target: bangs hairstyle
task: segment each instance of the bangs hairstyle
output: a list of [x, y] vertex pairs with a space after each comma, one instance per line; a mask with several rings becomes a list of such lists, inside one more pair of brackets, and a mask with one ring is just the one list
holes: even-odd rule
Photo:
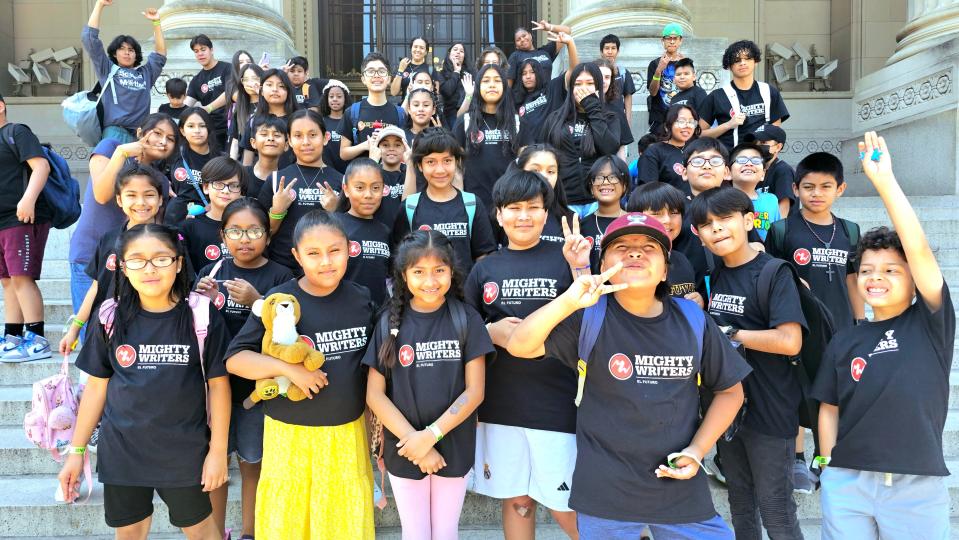
[[188, 86], [186, 82], [180, 78], [174, 77], [167, 80], [165, 84], [165, 93], [174, 98], [182, 98], [184, 97]]
[[541, 153], [547, 153], [552, 155], [557, 165], [557, 174], [556, 185], [551, 187], [554, 195], [553, 202], [549, 209], [552, 214], [558, 218], [564, 215], [571, 218], [572, 213], [569, 209], [568, 201], [559, 171], [559, 161], [558, 154], [555, 148], [547, 144], [541, 143], [535, 143], [525, 146], [514, 161], [507, 170], [515, 168], [524, 169], [534, 155]]
[[132, 67], [137, 67], [142, 64], [143, 59], [142, 48], [138, 41], [133, 36], [127, 35], [117, 35], [110, 43], [107, 48], [107, 54], [112, 62], [119, 66], [116, 56], [116, 53], [125, 42], [127, 44], [135, 50], [135, 59]]
[[[571, 139], [572, 135], [566, 125], [576, 123], [577, 113], [577, 103], [573, 92], [569, 91], [566, 98], [557, 109], [546, 117], [545, 124], [545, 141], [556, 148], [562, 148], [564, 140]], [[597, 65], [591, 62], [577, 64], [570, 72], [569, 80], [571, 85], [581, 73], [586, 72], [592, 77], [597, 90], [602, 91], [602, 75]], [[596, 155], [596, 149], [592, 135], [592, 130], [586, 128], [580, 141], [581, 157], [588, 158]], [[605, 109], [603, 113], [608, 123], [617, 122], [615, 114]], [[602, 96], [599, 101], [605, 106]]]
[[640, 156], [644, 153], [649, 146], [657, 142], [659, 138], [658, 136], [651, 133], [645, 133], [637, 142], [637, 151]]
[[322, 118], [319, 113], [310, 108], [297, 110], [287, 117], [288, 118], [287, 131], [287, 138], [289, 139], [292, 133], [293, 125], [296, 121], [306, 118], [318, 126], [321, 134], [325, 135], [327, 131]]
[[138, 129], [137, 138], [138, 140], [142, 138], [148, 133], [163, 124], [167, 124], [172, 131], [174, 139], [173, 146], [171, 149], [171, 155], [166, 159], [167, 163], [173, 156], [173, 149], [179, 147], [181, 142], [181, 134], [177, 122], [170, 116], [164, 113], [150, 113], [143, 121]]
[[256, 198], [244, 196], [229, 203], [224, 210], [221, 218], [220, 227], [221, 234], [227, 228], [230, 218], [234, 215], [244, 210], [249, 210], [259, 222], [264, 229], [266, 238], [270, 239], [270, 221], [265, 207]]
[[887, 249], [895, 250], [903, 259], [907, 259], [902, 245], [901, 240], [896, 231], [885, 226], [881, 226], [869, 230], [861, 237], [855, 253], [852, 259], [857, 265], [861, 264], [862, 258], [865, 252], [870, 251], [879, 251]]
[[754, 212], [752, 201], [743, 191], [730, 187], [719, 187], [704, 191], [694, 198], [690, 204], [689, 212], [691, 223], [698, 228], [708, 222], [708, 215], [718, 216], [727, 216], [735, 214], [745, 214]]
[[689, 160], [696, 154], [710, 151], [714, 151], [720, 154], [728, 167], [729, 161], [729, 153], [724, 144], [717, 139], [710, 137], [700, 137], [690, 142], [684, 147], [683, 154], [683, 165], [688, 166]]
[[666, 113], [665, 120], [663, 126], [663, 130], [659, 135], [658, 142], [664, 142], [669, 141], [672, 136], [672, 130], [673, 126], [678, 119], [679, 115], [683, 110], [688, 110], [696, 124], [694, 128], [693, 133], [689, 141], [692, 141], [700, 137], [702, 130], [699, 123], [700, 117], [693, 107], [685, 104], [675, 105], [670, 106]]
[[[236, 95], [235, 117], [230, 120], [244, 124], [248, 123], [251, 116], [254, 112], [254, 107], [253, 98], [248, 94], [243, 86], [242, 81], [244, 74], [252, 71], [258, 80], [262, 80], [264, 72], [262, 68], [254, 63], [250, 63], [239, 68], [236, 77], [235, 84], [228, 95]], [[259, 95], [255, 98], [257, 103], [259, 102]]]
[[124, 167], [117, 176], [114, 186], [114, 192], [119, 196], [123, 188], [135, 177], [144, 177], [154, 189], [156, 189], [158, 196], [163, 199], [165, 179], [161, 172], [149, 165], [136, 163], [136, 164]]
[[305, 57], [301, 56], [294, 56], [289, 60], [290, 66], [297, 66], [302, 67], [305, 71], [309, 71], [309, 65], [308, 61]]
[[695, 68], [693, 60], [689, 56], [676, 61], [674, 69], [677, 70], [683, 67], [689, 67], [695, 74]]
[[215, 155], [219, 150], [216, 145], [216, 138], [214, 135], [214, 124], [211, 115], [201, 106], [185, 107], [180, 116], [180, 120], [178, 129], [181, 133], [181, 145], [184, 150], [189, 148], [189, 143], [184, 135], [182, 137], [182, 131], [191, 116], [199, 116], [206, 126], [207, 132], [207, 143], [210, 155]]
[[494, 209], [501, 209], [511, 204], [528, 201], [541, 197], [545, 209], [550, 210], [554, 200], [553, 190], [546, 179], [538, 173], [516, 169], [508, 171], [496, 181], [491, 192]]
[[280, 69], [270, 69], [265, 71], [261, 77], [260, 95], [258, 100], [257, 109], [257, 114], [269, 114], [269, 105], [264, 98], [263, 93], [265, 82], [271, 78], [275, 77], [279, 79], [286, 89], [287, 93], [286, 99], [283, 105], [286, 117], [290, 115], [297, 110], [295, 101], [294, 88], [287, 74]]
[[[190, 40], [189, 45], [191, 51], [197, 46], [204, 46], [211, 49], [213, 48], [213, 43], [207, 35], [203, 34], [198, 34]], [[252, 55], [251, 58], [252, 61]]]
[[235, 160], [227, 156], [219, 156], [212, 159], [205, 164], [201, 171], [201, 184], [210, 184], [217, 181], [222, 182], [229, 180], [235, 177], [241, 184], [241, 189], [240, 194], [244, 196], [247, 194], [247, 182], [244, 182], [243, 172], [243, 168], [241, 164]]
[[757, 63], [761, 62], [762, 58], [761, 50], [757, 44], [749, 40], [740, 40], [729, 45], [724, 51], [722, 59], [722, 68], [728, 70], [736, 61], [737, 57], [744, 53]]
[[506, 133], [509, 139], [508, 144], [502, 144], [501, 152], [504, 157], [509, 158], [515, 155], [519, 143], [517, 135], [516, 116], [516, 110], [514, 106], [506, 73], [502, 67], [494, 64], [488, 64], [480, 68], [475, 78], [473, 96], [466, 114], [469, 115], [469, 127], [465, 132], [466, 150], [470, 155], [478, 155], [483, 145], [479, 134], [486, 123], [483, 117], [483, 111], [484, 103], [481, 94], [481, 82], [486, 73], [492, 70], [500, 76], [502, 88], [500, 100], [496, 105], [495, 116], [496, 120], [495, 129]]
[[685, 194], [673, 186], [663, 182], [651, 182], [638, 186], [630, 196], [626, 208], [626, 212], [655, 213], [664, 210], [671, 211], [677, 211], [681, 214], [685, 214], [686, 204]]
[[[523, 105], [529, 95], [541, 91], [549, 81], [549, 74], [545, 72], [545, 67], [538, 61], [534, 58], [526, 58], [520, 65], [516, 73], [517, 79], [512, 86], [511, 91], [514, 103], [517, 107]], [[535, 82], [532, 90], [527, 90], [522, 83], [522, 74], [527, 66], [531, 67], [533, 71]]]
[[[346, 186], [350, 179], [355, 175], [363, 171], [372, 170], [383, 182], [382, 173], [379, 164], [375, 161], [367, 157], [360, 157], [351, 161], [344, 171], [342, 185]], [[346, 213], [351, 208], [351, 204], [343, 189], [341, 188], [337, 205], [335, 211], [338, 213]]]
[[600, 40], [599, 45], [599, 49], [601, 53], [603, 49], [606, 44], [613, 44], [616, 46], [617, 50], [621, 49], [621, 44], [620, 40], [617, 35], [611, 34], [607, 34]]
[[415, 166], [421, 167], [423, 159], [430, 154], [439, 153], [449, 153], [456, 160], [458, 169], [461, 165], [464, 157], [464, 152], [454, 137], [451, 132], [441, 127], [427, 127], [414, 137], [412, 148], [412, 160]]
[[794, 178], [794, 184], [799, 185], [803, 178], [809, 174], [816, 173], [832, 176], [835, 180], [838, 186], [844, 184], [844, 170], [841, 160], [837, 157], [827, 152], [816, 152], [808, 155], [800, 161], [797, 165]]
[[743, 142], [734, 147], [729, 156], [728, 162], [731, 166], [737, 156], [745, 150], [753, 150], [758, 152], [764, 163], [767, 163], [771, 157], [771, 155], [766, 147], [755, 142]]
[[[447, 300], [461, 301], [464, 278], [462, 271], [456, 266], [454, 248], [448, 237], [442, 233], [434, 230], [417, 230], [405, 236], [399, 243], [394, 251], [393, 284], [393, 295], [388, 302], [381, 317], [386, 317], [389, 330], [399, 330], [405, 310], [412, 298], [405, 274], [406, 270], [413, 266], [422, 259], [429, 256], [435, 256], [451, 269], [451, 286], [446, 295]], [[378, 351], [378, 360], [383, 367], [389, 369], [395, 366], [397, 353], [396, 338], [390, 331]]]
[[257, 132], [262, 128], [274, 128], [283, 135], [285, 140], [288, 136], [288, 122], [283, 118], [278, 117], [274, 115], [257, 115], [252, 120], [251, 138], [255, 138]]
[[333, 89], [338, 89], [343, 93], [344, 99], [343, 109], [339, 112], [343, 112], [349, 109], [353, 102], [352, 94], [341, 86], [335, 85], [331, 85], [323, 90], [319, 105], [320, 113], [325, 117], [330, 116], [333, 112], [329, 104], [329, 97]]
[[[127, 259], [126, 255], [131, 243], [145, 237], [156, 237], [172, 251], [181, 267], [168, 294], [168, 299], [177, 304], [175, 309], [179, 309], [176, 323], [177, 335], [194, 335], [192, 313], [187, 303], [190, 287], [190, 279], [185, 265], [186, 251], [179, 234], [175, 228], [159, 224], [141, 224], [124, 231], [118, 237], [116, 245], [117, 256], [121, 263]], [[114, 272], [114, 291], [113, 298], [116, 303], [116, 309], [113, 315], [112, 335], [108, 334], [103, 326], [98, 326], [103, 333], [103, 338], [111, 351], [126, 341], [126, 332], [138, 314], [142, 311], [139, 293], [135, 290], [123, 270]]]
[[483, 48], [476, 60], [476, 72], [483, 66], [483, 58], [491, 53], [496, 54], [499, 60], [499, 66], [506, 70], [508, 69], [508, 61], [504, 52], [498, 46], [489, 46]]
[[313, 229], [320, 227], [326, 227], [341, 235], [346, 240], [348, 240], [348, 236], [342, 223], [338, 217], [334, 214], [322, 209], [316, 209], [309, 212], [299, 219], [294, 229], [293, 234], [294, 249], [298, 248], [303, 236]]
[[383, 63], [387, 71], [390, 72], [391, 70], [391, 66], [389, 60], [382, 54], [378, 52], [374, 51], [369, 53], [363, 58], [360, 69], [361, 74], [365, 71], [369, 63], [375, 61], [379, 61]]
[[592, 181], [606, 165], [609, 165], [612, 174], [615, 175], [623, 186], [624, 192], [629, 190], [631, 178], [628, 165], [620, 158], [616, 155], [606, 155], [598, 158], [591, 167], [584, 180], [587, 193], [590, 193], [592, 188]]

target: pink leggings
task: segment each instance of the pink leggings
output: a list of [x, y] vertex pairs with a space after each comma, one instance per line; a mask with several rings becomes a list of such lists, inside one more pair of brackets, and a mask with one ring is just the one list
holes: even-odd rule
[[449, 478], [433, 475], [429, 475], [419, 480], [402, 479], [389, 473], [389, 479], [395, 499], [402, 526], [402, 540], [456, 540], [458, 536], [458, 525], [466, 491], [466, 477]]

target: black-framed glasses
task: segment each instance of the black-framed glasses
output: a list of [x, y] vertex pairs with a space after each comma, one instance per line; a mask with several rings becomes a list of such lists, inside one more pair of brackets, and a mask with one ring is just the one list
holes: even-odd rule
[[225, 187], [229, 192], [236, 193], [241, 192], [241, 184], [238, 182], [233, 182], [227, 183], [223, 181], [211, 181], [211, 187], [216, 191], [223, 191]]
[[609, 175], [599, 175], [595, 176], [592, 180], [592, 185], [616, 184], [620, 182], [620, 178], [616, 175], [611, 174]]
[[165, 268], [171, 266], [176, 261], [177, 257], [165, 255], [163, 256], [157, 256], [150, 259], [135, 258], [131, 259], [127, 259], [123, 261], [127, 270], [141, 270], [145, 268], [148, 262], [156, 268]]
[[689, 166], [697, 168], [701, 167], [707, 163], [712, 167], [719, 167], [725, 165], [725, 159], [720, 156], [713, 156], [709, 158], [695, 157], [689, 160]]
[[383, 67], [378, 69], [366, 69], [363, 73], [368, 77], [372, 77], [377, 76], [384, 77], [388, 75], [389, 71]]
[[736, 156], [735, 163], [742, 166], [742, 165], [751, 164], [755, 166], [761, 166], [764, 162], [762, 158], [757, 156], [753, 157], [741, 156]]
[[224, 229], [224, 235], [227, 239], [234, 240], [239, 240], [244, 236], [251, 240], [257, 240], [263, 237], [265, 233], [265, 229], [260, 227], [253, 227], [249, 229], [242, 229], [234, 227]]

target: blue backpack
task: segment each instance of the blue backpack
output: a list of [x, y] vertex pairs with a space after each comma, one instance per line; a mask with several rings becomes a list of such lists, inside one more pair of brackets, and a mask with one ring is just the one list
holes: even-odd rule
[[[476, 198], [474, 194], [466, 191], [460, 191], [463, 198], [464, 204], [466, 210], [467, 216], [468, 235], [471, 237], [473, 223], [476, 211]], [[405, 203], [405, 211], [411, 232], [413, 229], [413, 221], [416, 209], [420, 201], [421, 193], [415, 193], [406, 198]]]
[[[51, 225], [57, 229], [65, 229], [77, 221], [81, 213], [79, 182], [73, 177], [68, 164], [64, 158], [57, 153], [47, 144], [42, 144], [43, 154], [50, 166], [50, 172], [41, 194], [51, 212]], [[0, 133], [4, 142], [8, 146], [19, 161], [20, 157], [12, 132], [16, 124], [8, 124]], [[23, 166], [24, 188], [29, 181], [29, 167]]]
[[[597, 303], [585, 309], [581, 325], [578, 343], [578, 355], [579, 359], [577, 363], [578, 385], [575, 401], [576, 407], [580, 405], [583, 395], [588, 362], [602, 325], [603, 320], [606, 316], [607, 300], [606, 295], [601, 295]], [[697, 355], [701, 360], [706, 321], [704, 311], [692, 301], [681, 298], [670, 297], [670, 300], [677, 306], [696, 335]], [[697, 385], [699, 385], [699, 374], [697, 374]]]
[[[355, 102], [350, 107], [350, 116], [352, 123], [353, 141], [355, 145], [358, 141], [358, 132], [357, 125], [359, 121], [361, 104], [365, 101], [365, 98]], [[398, 118], [397, 128], [403, 129], [406, 122], [406, 111], [400, 106], [395, 106]]]

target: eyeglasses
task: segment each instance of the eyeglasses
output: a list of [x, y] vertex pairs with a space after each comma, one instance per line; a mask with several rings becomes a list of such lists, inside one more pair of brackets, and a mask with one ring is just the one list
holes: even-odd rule
[[697, 120], [676, 120], [673, 125], [681, 128], [686, 127], [694, 128], [697, 124]]
[[238, 182], [234, 182], [228, 183], [221, 181], [214, 181], [210, 183], [213, 190], [218, 191], [223, 191], [225, 187], [229, 192], [236, 193], [241, 192], [241, 184]]
[[123, 261], [127, 270], [141, 270], [145, 268], [148, 262], [156, 268], [165, 268], [171, 266], [176, 261], [176, 257], [170, 256], [158, 256], [151, 259], [141, 259], [137, 258], [133, 259], [127, 259]]
[[232, 227], [224, 230], [224, 234], [227, 239], [234, 240], [239, 240], [244, 236], [251, 240], [257, 240], [263, 237], [265, 233], [265, 229], [258, 227], [253, 227], [249, 229], [243, 229]]
[[662, 38], [664, 42], [665, 41], [669, 42], [678, 41], [682, 39], [680, 36], [667, 36]]
[[363, 74], [368, 77], [372, 77], [377, 76], [383, 77], [388, 75], [388, 70], [384, 68], [378, 69], [368, 69], [364, 70]]
[[611, 175], [599, 175], [595, 176], [592, 180], [592, 185], [616, 184], [620, 182], [620, 178], [616, 175], [609, 174]]
[[708, 163], [712, 167], [719, 167], [725, 165], [725, 159], [720, 156], [713, 156], [707, 159], [702, 157], [696, 157], [689, 160], [688, 164], [692, 167], [699, 168]]
[[745, 165], [750, 163], [755, 166], [760, 166], [764, 163], [762, 157], [756, 157], [736, 156], [735, 163], [739, 165]]

